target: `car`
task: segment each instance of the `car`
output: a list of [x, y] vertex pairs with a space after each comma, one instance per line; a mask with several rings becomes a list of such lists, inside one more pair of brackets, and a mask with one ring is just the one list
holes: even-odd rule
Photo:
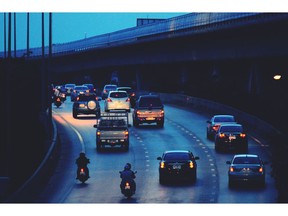
[[175, 179], [182, 179], [187, 180], [193, 183], [196, 181], [197, 177], [197, 164], [196, 160], [201, 159], [197, 156], [194, 156], [192, 152], [189, 150], [168, 150], [163, 153], [161, 157], [157, 157], [157, 160], [159, 160], [159, 183], [162, 184], [171, 179], [171, 178]]
[[128, 112], [132, 111], [131, 110], [130, 100], [126, 91], [110, 91], [107, 98], [105, 99], [104, 104], [104, 108], [105, 112], [109, 112], [111, 110], [124, 110]]
[[103, 89], [102, 92], [101, 96], [104, 101], [106, 98], [107, 98], [110, 91], [116, 91], [117, 87], [117, 85], [113, 84], [106, 84]]
[[247, 153], [248, 149], [248, 140], [247, 135], [244, 131], [243, 125], [239, 124], [222, 124], [219, 128], [215, 136], [215, 140], [214, 142], [216, 151], [223, 150], [234, 150], [238, 151], [242, 153]]
[[101, 111], [100, 104], [96, 95], [92, 94], [81, 94], [77, 96], [75, 101], [74, 101], [72, 110], [73, 116], [73, 118], [77, 118], [79, 114], [89, 115], [93, 115], [92, 114], [96, 116], [96, 118], [99, 118], [101, 114]]
[[147, 123], [149, 124], [156, 123], [158, 127], [163, 128], [164, 124], [164, 106], [159, 96], [150, 94], [148, 95], [141, 95], [136, 102], [132, 116], [133, 116], [133, 124], [136, 128], [137, 127], [141, 124]]
[[97, 92], [96, 89], [93, 84], [89, 83], [84, 83], [83, 85], [88, 87], [90, 95], [91, 94], [95, 94], [95, 96]]
[[228, 175], [228, 181], [229, 187], [233, 186], [237, 183], [255, 183], [260, 186], [265, 186], [265, 166], [268, 162], [262, 160], [258, 155], [254, 154], [236, 154], [231, 161], [226, 161], [226, 164], [229, 164]]
[[212, 116], [210, 120], [207, 120], [207, 127], [206, 132], [207, 138], [211, 140], [215, 138], [215, 134], [216, 134], [221, 124], [226, 123], [238, 123], [235, 121], [235, 117], [233, 115], [229, 115], [223, 114], [221, 115], [216, 115]]
[[74, 101], [79, 94], [84, 94], [89, 93], [89, 88], [86, 86], [81, 85], [77, 85], [77, 87], [76, 85], [71, 93], [70, 98], [73, 103]]
[[126, 86], [120, 86], [122, 87], [117, 87], [117, 89], [115, 90], [120, 91], [126, 91], [128, 94], [130, 101], [131, 107], [134, 108], [136, 103], [136, 94], [132, 87]]
[[67, 83], [69, 84], [65, 84], [66, 94], [66, 95], [70, 95], [76, 85], [77, 84], [71, 83]]

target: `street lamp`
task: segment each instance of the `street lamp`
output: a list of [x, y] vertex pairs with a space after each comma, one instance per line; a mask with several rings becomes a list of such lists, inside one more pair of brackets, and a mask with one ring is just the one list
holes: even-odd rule
[[279, 74], [277, 74], [273, 76], [273, 79], [276, 80], [280, 80], [281, 79], [281, 75]]

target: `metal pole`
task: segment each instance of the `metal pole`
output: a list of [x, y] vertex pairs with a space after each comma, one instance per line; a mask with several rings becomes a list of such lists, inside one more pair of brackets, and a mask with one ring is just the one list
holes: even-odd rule
[[45, 45], [44, 40], [45, 40], [44, 23], [44, 13], [42, 13], [42, 71], [41, 77], [42, 75], [42, 83], [41, 87], [42, 95], [41, 93], [42, 101], [41, 106], [42, 104], [41, 110], [45, 113], [46, 106], [45, 101], [47, 104], [46, 96], [45, 91], [46, 93], [47, 80], [45, 70], [45, 49], [44, 51]]
[[4, 13], [4, 58], [6, 58], [6, 50], [7, 52], [6, 47], [6, 33], [7, 35], [6, 30], [6, 13]]
[[8, 58], [11, 58], [11, 12], [9, 12], [8, 17]]
[[51, 122], [51, 128], [49, 129], [52, 129], [52, 99], [51, 95], [52, 81], [51, 83], [52, 77], [52, 72], [51, 68], [52, 58], [52, 14], [50, 11], [49, 16], [49, 54], [48, 77], [48, 87], [49, 105], [49, 119]]
[[16, 49], [17, 51], [16, 44], [16, 13], [14, 13], [14, 58], [18, 57], [16, 55]]
[[27, 52], [26, 50], [27, 54], [27, 56], [28, 58], [30, 54], [29, 53], [29, 30], [30, 32], [29, 27], [30, 29], [29, 25], [29, 21], [30, 15], [28, 11], [27, 16]]

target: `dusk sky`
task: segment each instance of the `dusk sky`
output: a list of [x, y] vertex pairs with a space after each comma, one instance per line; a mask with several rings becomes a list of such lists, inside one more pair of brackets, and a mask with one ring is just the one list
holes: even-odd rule
[[[41, 47], [41, 12], [45, 12], [45, 45], [48, 45], [49, 39], [48, 34], [49, 28], [48, 26], [49, 12], [53, 13], [52, 18], [53, 32], [52, 37], [53, 43], [64, 43], [98, 35], [109, 33], [131, 27], [135, 27], [137, 18], [169, 18], [193, 12], [229, 12], [284, 11], [287, 6], [279, 6], [283, 0], [275, 0], [272, 5], [270, 0], [250, 0], [248, 4], [240, 4], [239, 1], [229, 0], [176, 0], [178, 1], [164, 0], [154, 0], [136, 1], [128, 0], [108, 0], [104, 1], [94, 0], [85, 0], [81, 1], [71, 0], [52, 1], [42, 0], [22, 0], [13, 5], [10, 0], [0, 0], [1, 6], [0, 13], [0, 52], [4, 50], [4, 34], [2, 33], [4, 28], [4, 11], [6, 14], [6, 22], [8, 22], [8, 12], [12, 12], [12, 42], [11, 49], [14, 50], [14, 35], [13, 31], [14, 15], [16, 11], [16, 49], [26, 49], [27, 45], [27, 12], [30, 12], [30, 48]], [[5, 40], [9, 41], [7, 35]], [[6, 28], [8, 29], [8, 24], [6, 24]]]
[[[77, 12], [72, 13], [70, 12], [54, 12], [52, 15], [52, 39], [53, 43], [63, 43], [83, 39], [87, 37], [109, 33], [127, 28], [135, 27], [137, 18], [169, 18], [185, 14], [186, 13], [137, 13], [133, 12], [125, 13], [118, 13], [114, 12], [110, 13], [106, 12], [89, 13]], [[35, 13], [30, 13], [29, 19], [30, 21], [30, 41], [29, 48], [41, 47], [42, 39], [41, 26], [42, 14], [33, 12]], [[27, 13], [16, 13], [16, 49], [26, 49], [27, 45]], [[49, 39], [48, 35], [49, 31], [49, 13], [44, 13], [45, 21], [45, 45], [48, 45]], [[14, 13], [11, 14], [12, 20], [12, 51], [14, 48], [13, 40], [14, 36]], [[3, 29], [4, 21], [4, 13], [0, 13], [0, 29]], [[4, 51], [4, 43], [0, 42], [0, 51]], [[0, 41], [4, 41], [4, 34], [0, 34]], [[8, 13], [6, 13], [6, 20], [8, 23]], [[5, 25], [8, 29], [8, 24]]]

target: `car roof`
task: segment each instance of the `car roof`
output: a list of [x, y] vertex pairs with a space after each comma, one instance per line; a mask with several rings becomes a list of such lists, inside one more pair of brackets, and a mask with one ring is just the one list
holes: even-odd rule
[[235, 157], [233, 158], [242, 157], [260, 157], [258, 155], [254, 154], [238, 154], [233, 156]]
[[224, 114], [218, 114], [216, 115], [212, 116], [214, 117], [234, 117], [234, 115]]
[[168, 150], [164, 152], [164, 154], [171, 153], [191, 153], [191, 151], [187, 150]]

